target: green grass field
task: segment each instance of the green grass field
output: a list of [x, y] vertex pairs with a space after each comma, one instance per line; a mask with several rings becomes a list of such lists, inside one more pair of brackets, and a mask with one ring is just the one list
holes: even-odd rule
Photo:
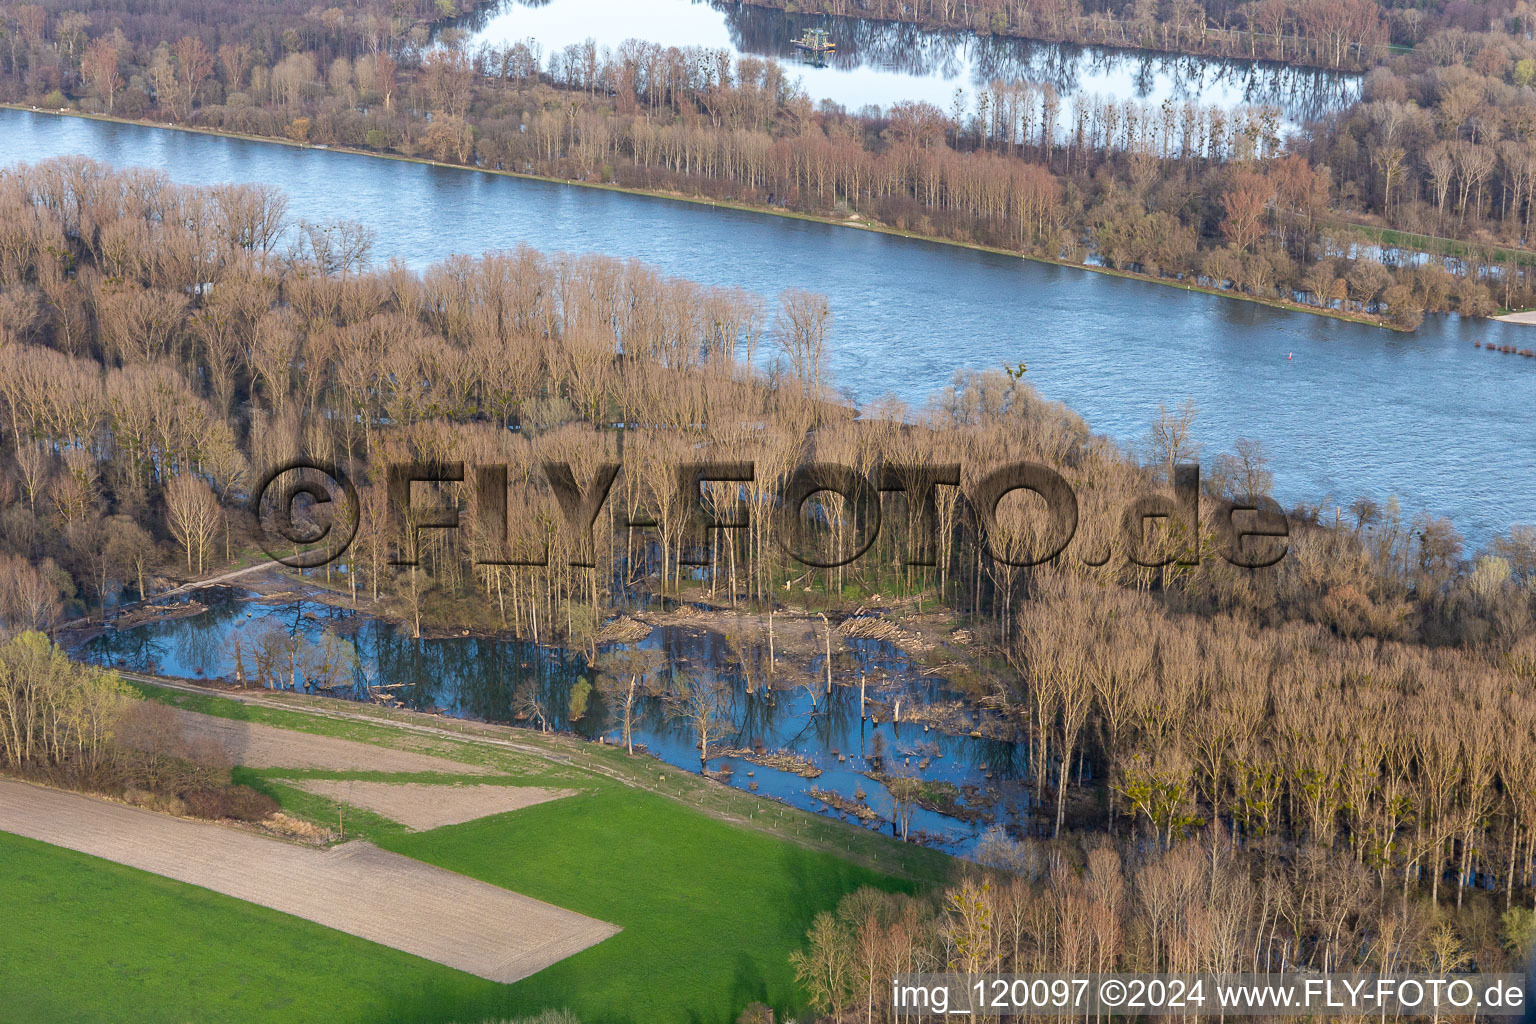
[[[570, 1007], [587, 1024], [648, 1024], [665, 1021], [729, 1024], [748, 1001], [763, 1000], [783, 1013], [801, 1009], [787, 954], [800, 945], [813, 916], [862, 883], [909, 890], [916, 885], [768, 832], [733, 825], [683, 803], [568, 764], [549, 763], [531, 755], [449, 742], [470, 760], [504, 761], [519, 783], [579, 786], [580, 795], [461, 825], [416, 834], [361, 810], [346, 810], [347, 838], [366, 837], [382, 847], [617, 924], [623, 932], [514, 986], [503, 986], [260, 907], [100, 860], [0, 832], [0, 850], [9, 876], [0, 890], [0, 1021], [324, 1021], [473, 1022], [552, 1007]], [[426, 776], [237, 770], [237, 778], [278, 796], [287, 811], [336, 826], [336, 803], [282, 784], [283, 775], [428, 781]], [[938, 879], [952, 861], [820, 819], [825, 834], [806, 826], [806, 838], [848, 837], [849, 844], [891, 863], [910, 850], [906, 871]], [[355, 739], [397, 739], [386, 726], [306, 721], [312, 731], [341, 732]], [[307, 715], [231, 707], [228, 701], [198, 697], [244, 716], [290, 726]]]
[[834, 907], [840, 896], [864, 883], [896, 887], [890, 880], [842, 860], [709, 819], [661, 797], [613, 787], [590, 795], [538, 805], [518, 812], [386, 841], [390, 849], [620, 925], [625, 931], [517, 985], [520, 1009], [569, 1006], [586, 1022], [729, 1022], [750, 1001], [759, 1000], [783, 1010], [799, 1003], [787, 954], [802, 944], [814, 913]]
[[202, 1024], [229, 1021], [355, 1022], [477, 1020], [510, 1008], [516, 990], [289, 916], [195, 887], [0, 831], [0, 858], [6, 876], [0, 890], [0, 1020], [20, 1022], [112, 1021]]

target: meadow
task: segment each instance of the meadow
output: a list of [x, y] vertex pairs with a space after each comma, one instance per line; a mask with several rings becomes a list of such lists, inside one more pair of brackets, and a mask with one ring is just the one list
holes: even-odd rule
[[[378, 815], [338, 805], [284, 783], [297, 776], [385, 781], [488, 782], [484, 776], [405, 775], [236, 768], [236, 777], [277, 797], [286, 810], [397, 852], [617, 924], [621, 933], [513, 986], [498, 985], [283, 914], [101, 860], [0, 832], [9, 883], [0, 889], [0, 917], [12, 923], [0, 938], [0, 991], [11, 993], [0, 1020], [475, 1022], [554, 1007], [570, 1008], [587, 1024], [669, 1021], [728, 1022], [754, 999], [791, 1014], [802, 1007], [787, 954], [801, 945], [813, 916], [862, 884], [909, 892], [921, 885], [765, 830], [722, 820], [718, 806], [688, 806], [675, 795], [651, 792], [581, 765], [466, 742], [440, 742], [437, 751], [464, 761], [490, 763], [509, 773], [508, 783], [576, 785], [579, 795], [454, 826], [414, 834]], [[143, 685], [141, 693], [196, 709], [370, 741], [401, 742], [399, 732], [382, 723], [338, 720]], [[825, 819], [805, 841], [824, 847], [840, 831], [862, 858], [880, 848], [894, 864], [896, 843]], [[938, 880], [948, 861], [935, 855], [908, 863]], [[779, 820], [776, 805], [740, 794], [740, 801]], [[602, 750], [594, 767], [603, 769], [616, 752]]]

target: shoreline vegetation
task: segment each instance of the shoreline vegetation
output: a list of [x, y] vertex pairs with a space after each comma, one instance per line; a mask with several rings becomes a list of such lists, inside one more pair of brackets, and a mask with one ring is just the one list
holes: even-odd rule
[[[205, 575], [250, 550], [248, 498], [268, 468], [301, 454], [347, 470], [356, 498], [299, 475], [337, 500], [289, 509], [309, 538], [344, 500], [359, 516], [342, 581], [351, 598], [392, 617], [402, 646], [429, 635], [433, 613], [469, 609], [521, 637], [587, 646], [637, 604], [709, 600], [744, 612], [709, 665], [653, 650], [616, 650], [587, 681], [581, 708], [618, 725], [638, 693], [655, 700], [706, 769], [739, 682], [774, 679], [786, 635], [777, 614], [803, 607], [796, 681], [850, 698], [857, 675], [834, 652], [834, 611], [866, 615], [886, 595], [929, 607], [967, 659], [962, 693], [1011, 746], [1027, 817], [990, 838], [985, 859], [1018, 878], [993, 890], [1024, 907], [1079, 901], [1085, 879], [1185, 894], [1201, 916], [1227, 907], [1252, 926], [1241, 957], [1321, 970], [1356, 965], [1387, 926], [1414, 957], [1432, 945], [1502, 964], [1501, 939], [1523, 935], [1536, 877], [1536, 527], [1516, 526], [1472, 552], [1450, 522], [1360, 497], [1341, 509], [1295, 508], [1278, 555], [1269, 512], [1249, 520], [1262, 547], [1235, 538], [1233, 508], [1267, 509], [1274, 481], [1260, 443], [1203, 453], [1196, 408], [1162, 409], [1137, 451], [1109, 442], [1014, 372], [964, 370], [922, 407], [839, 402], [827, 374], [827, 300], [789, 289], [771, 306], [749, 293], [668, 279], [636, 261], [518, 251], [369, 271], [366, 239], [312, 225], [293, 233], [275, 185], [176, 186], [162, 175], [62, 157], [1, 177], [0, 496], [0, 623], [7, 632], [43, 631], [65, 616], [163, 588], [161, 574]], [[358, 678], [359, 648], [344, 635], [274, 621], [228, 641], [238, 680], [332, 689]], [[477, 473], [436, 489], [462, 528], [400, 536], [383, 467], [452, 461], [506, 469], [504, 502], [478, 502]], [[1078, 499], [1072, 545], [1056, 549], [1041, 505], [972, 499], [997, 467], [1027, 462], [1050, 468]], [[1199, 955], [1216, 931], [1152, 935], [1134, 897], [1097, 910], [1117, 944], [1104, 961], [1139, 970]], [[885, 485], [881, 509], [827, 492], [800, 509], [806, 544], [779, 514], [779, 480], [806, 462], [838, 464]], [[65, 695], [41, 702], [51, 740], [0, 757], [62, 776], [95, 770], [76, 736], [100, 737]], [[517, 812], [536, 825], [593, 808], [576, 848], [543, 852], [602, 865], [616, 815], [644, 831], [644, 793], [620, 805], [556, 800]], [[577, 682], [508, 672], [488, 697], [538, 728], [569, 714]], [[980, 805], [925, 771], [921, 756], [880, 766], [896, 821], [915, 808]], [[546, 881], [549, 901], [643, 935], [587, 892]], [[585, 492], [618, 461], [603, 511], [572, 526], [567, 480]], [[110, 672], [76, 665], [71, 672], [109, 718], [123, 686]], [[756, 468], [751, 479], [679, 480], [678, 465], [703, 461]], [[832, 918], [785, 927], [835, 956], [842, 928]], [[786, 547], [821, 561], [869, 536], [854, 563], [809, 570]], [[643, 946], [603, 944], [580, 956], [644, 959]], [[533, 978], [533, 992], [581, 980], [558, 966]], [[203, 801], [250, 801], [221, 775]], [[439, 866], [472, 874], [483, 858], [462, 850]], [[699, 507], [742, 528], [697, 531]], [[624, 747], [586, 744], [586, 753], [631, 763]], [[548, 836], [532, 826], [519, 834], [536, 859]], [[401, 852], [434, 848], [430, 833], [400, 838]], [[903, 638], [866, 620], [845, 635]], [[1203, 466], [1197, 502], [1188, 502], [1189, 464]], [[19, 662], [44, 663], [38, 632]], [[783, 894], [760, 889], [746, 919]], [[661, 782], [704, 786], [672, 768]], [[1298, 910], [1283, 926], [1274, 893]], [[1278, 926], [1293, 940], [1277, 950], [1267, 940]]]
[[383, 731], [432, 740], [447, 739], [472, 749], [477, 746], [572, 767], [654, 795], [727, 824], [755, 832], [819, 853], [834, 855], [866, 869], [925, 884], [949, 879], [957, 858], [927, 846], [898, 842], [887, 834], [736, 788], [707, 775], [676, 767], [652, 754], [626, 754], [621, 747], [592, 743], [576, 736], [472, 719], [450, 718], [415, 710], [386, 707], [334, 697], [277, 690], [240, 689], [231, 684], [171, 678], [120, 670], [116, 673], [146, 699], [188, 711], [354, 740]]
[[[1262, 61], [1329, 70], [1366, 70], [1402, 51], [1389, 43], [1389, 20], [1371, 0], [1336, 0], [1332, 3], [1273, 3], [1248, 9], [1219, 0], [1210, 0], [1193, 10], [1173, 4], [1161, 12], [1157, 5], [1124, 5], [1122, 17], [1109, 5], [1081, 0], [1041, 5], [1020, 0], [982, 0], [962, 5], [944, 4], [947, 15], [939, 13], [937, 0], [890, 4], [884, 0], [746, 0], [746, 6], [788, 14], [862, 19], [935, 31], [954, 32], [1048, 43], [1239, 60]], [[1212, 25], [1201, 15], [1222, 20]]]
[[[0, 899], [3, 912], [27, 923], [26, 940], [63, 956], [45, 964], [7, 945], [0, 980], [29, 1019], [206, 1017], [215, 1000], [230, 1021], [488, 1021], [551, 1007], [571, 1007], [577, 1020], [730, 1020], [754, 997], [792, 1014], [804, 1005], [789, 959], [815, 914], [862, 886], [918, 894], [953, 881], [960, 864], [943, 854], [741, 793], [652, 761], [522, 730], [454, 723], [291, 694], [236, 694], [73, 666], [37, 632], [0, 642], [5, 684], [38, 729], [37, 743], [22, 747], [11, 729], [0, 731], [0, 768], [11, 783], [8, 811], [23, 825], [50, 831], [48, 810], [66, 803], [91, 817], [132, 815], [138, 832], [207, 829], [214, 842], [239, 843], [251, 864], [276, 850], [285, 857], [328, 856], [339, 865], [388, 862], [381, 883], [410, 911], [409, 882], [443, 871], [518, 895], [481, 891], [504, 902], [530, 898], [619, 928], [586, 949], [558, 948], [545, 968], [508, 986], [438, 965], [486, 955], [471, 938], [402, 956], [373, 920], [339, 912], [348, 934], [314, 926], [308, 902], [335, 908], [335, 888], [280, 915], [264, 909], [270, 889], [236, 882], [230, 899], [214, 874], [204, 888], [171, 881], [209, 858], [188, 862], [154, 842], [78, 855], [72, 840], [53, 847], [0, 832], [0, 844], [22, 872]], [[564, 797], [421, 831], [349, 801], [354, 781], [364, 788], [494, 785], [562, 792]], [[236, 813], [207, 801], [208, 786], [233, 777], [246, 799]], [[708, 906], [708, 929], [684, 909], [729, 890], [730, 906]], [[152, 951], [124, 966], [121, 951], [147, 932], [155, 937]], [[441, 886], [414, 906], [429, 926]], [[233, 976], [228, 968], [255, 949], [263, 955]], [[77, 755], [61, 757], [51, 751], [84, 740]], [[292, 880], [297, 897], [314, 881], [301, 873]], [[340, 797], [306, 791], [320, 779]], [[743, 964], [752, 969], [752, 986], [741, 986]]]
[[[1536, 140], [1521, 128], [1536, 82], [1536, 45], [1499, 33], [1424, 24], [1424, 43], [1370, 71], [1353, 106], [1286, 134], [1278, 109], [1058, 93], [1051, 81], [989, 81], [948, 109], [898, 100], [853, 111], [813, 100], [777, 60], [632, 40], [610, 49], [590, 41], [546, 52], [536, 39], [471, 48], [461, 17], [484, 6], [464, 0], [400, 0], [386, 13], [380, 0], [319, 13], [288, 0], [258, 9], [231, 8], [227, 25], [173, 11], [160, 21], [114, 5], [84, 16], [45, 1], [17, 9], [12, 46], [0, 53], [0, 101], [50, 112], [64, 110], [368, 153], [797, 216], [999, 252], [1343, 319], [1413, 329], [1426, 313], [1452, 311], [1471, 317], [1536, 304], [1536, 263], [1517, 252], [1536, 199]], [[1371, 0], [1343, 3], [1265, 0], [1263, 17], [1326, 21], [1334, 8], [1369, 14]], [[1175, 4], [1174, 43], [1222, 11]], [[1012, 0], [991, 4], [1011, 24]], [[1440, 239], [1419, 253], [1414, 238]]]
[[273, 136], [253, 135], [209, 127], [135, 119], [71, 109], [50, 110], [18, 103], [0, 103], [0, 108], [44, 115], [74, 117], [144, 128], [187, 132], [241, 141], [399, 161], [430, 166], [686, 203], [868, 231], [911, 240], [961, 248], [1135, 281], [1395, 331], [1411, 332], [1412, 328], [1396, 325], [1382, 317], [1322, 307], [1277, 297], [1250, 295], [1234, 289], [1226, 289], [1123, 269], [1065, 260], [1028, 252], [907, 231], [856, 216], [843, 218], [727, 200], [718, 200], [677, 191], [649, 189], [457, 163], [406, 154], [337, 145], [316, 145]]

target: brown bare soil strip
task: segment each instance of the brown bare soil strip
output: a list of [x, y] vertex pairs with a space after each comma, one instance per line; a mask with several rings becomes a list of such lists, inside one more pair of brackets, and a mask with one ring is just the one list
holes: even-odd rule
[[259, 768], [292, 768], [340, 771], [370, 771], [399, 773], [494, 774], [491, 769], [425, 754], [394, 749], [363, 742], [301, 732], [265, 725], [175, 709], [187, 741], [208, 740], [218, 743], [234, 763]]
[[412, 831], [424, 831], [511, 811], [576, 794], [576, 790], [532, 787], [481, 785], [470, 786], [309, 779], [305, 780], [285, 780], [286, 784], [357, 807], [372, 811], [404, 825]]
[[281, 911], [497, 982], [513, 983], [617, 933], [618, 927], [356, 841], [322, 851], [208, 823], [166, 816], [98, 799], [10, 780], [0, 780], [0, 829], [102, 858]]
[[[880, 860], [865, 847], [865, 830], [843, 825], [818, 815], [786, 808], [783, 816], [751, 814], [737, 791], [706, 785], [698, 776], [673, 770], [666, 764], [639, 757], [629, 764], [592, 757], [585, 741], [570, 736], [544, 735], [514, 726], [443, 717], [415, 711], [396, 711], [332, 697], [263, 690], [235, 690], [134, 672], [122, 672], [123, 676], [167, 689], [198, 695], [213, 695], [247, 705], [309, 715], [321, 720], [364, 723], [393, 729], [414, 737], [472, 744], [561, 766], [564, 771], [596, 774], [679, 802], [726, 823], [768, 834], [795, 845], [852, 859], [861, 865], [921, 881], [932, 880], [940, 855], [923, 852], [914, 871], [901, 858]], [[850, 842], [856, 835], [859, 845]]]

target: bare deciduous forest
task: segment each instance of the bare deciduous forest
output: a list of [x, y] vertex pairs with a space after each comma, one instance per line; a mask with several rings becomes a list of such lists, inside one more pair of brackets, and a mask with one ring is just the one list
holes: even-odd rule
[[[1536, 189], [1531, 132], [1536, 122], [1536, 47], [1519, 29], [1524, 9], [1454, 4], [1435, 9], [1382, 9], [1371, 3], [1135, 4], [1122, 11], [1055, 12], [1003, 3], [915, 5], [905, 18], [1050, 38], [1083, 36], [1184, 51], [1242, 52], [1289, 61], [1370, 65], [1359, 103], [1283, 138], [1277, 111], [1059, 96], [1049, 83], [995, 82], [963, 109], [908, 102], [859, 113], [812, 103], [777, 62], [630, 41], [613, 53], [588, 44], [545, 54], [535, 42], [467, 52], [450, 26], [433, 41], [432, 27], [459, 12], [450, 4], [302, 11], [268, 7], [195, 18], [105, 5], [86, 15], [52, 1], [8, 7], [0, 58], [0, 96], [12, 101], [176, 122], [303, 143], [391, 152], [499, 170], [691, 195], [832, 216], [1079, 264], [1090, 254], [1109, 268], [1411, 329], [1427, 311], [1479, 315], [1536, 304], [1527, 232]], [[897, 17], [879, 4], [845, 13]], [[1376, 45], [1389, 29], [1406, 54]]]
[[[969, 699], [999, 715], [1027, 754], [1034, 813], [1028, 834], [988, 836], [976, 875], [931, 898], [860, 891], [817, 921], [794, 965], [816, 1011], [834, 1020], [886, 1019], [889, 975], [906, 970], [1502, 970], [1528, 953], [1536, 870], [1536, 527], [1517, 526], [1473, 553], [1450, 523], [1360, 498], [1346, 509], [1293, 508], [1286, 557], [1269, 569], [1242, 569], [1222, 559], [1229, 509], [1270, 492], [1263, 448], [1202, 452], [1197, 409], [1168, 409], [1134, 451], [1114, 445], [1008, 372], [965, 372], [921, 408], [840, 402], [825, 374], [826, 301], [804, 292], [765, 298], [665, 278], [641, 264], [518, 250], [411, 271], [370, 266], [368, 234], [354, 225], [291, 224], [273, 188], [178, 188], [157, 174], [65, 160], [0, 175], [0, 624], [7, 634], [56, 628], [253, 556], [248, 491], [268, 468], [300, 456], [344, 466], [358, 483], [359, 536], [342, 563], [313, 571], [341, 602], [414, 629], [469, 626], [587, 650], [636, 599], [689, 602], [758, 623], [729, 642], [757, 674], [776, 608], [827, 614], [828, 686], [832, 628], [874, 594], [895, 595], [906, 615], [974, 635]], [[465, 4], [158, 6], [45, 2], [0, 7], [0, 99], [786, 209], [1079, 263], [1091, 253], [1109, 267], [1411, 328], [1428, 312], [1479, 315], [1536, 304], [1529, 235], [1536, 190], [1536, 51], [1525, 3], [1144, 2], [816, 2], [810, 10], [1039, 38], [1268, 59], [1365, 72], [1360, 102], [1284, 138], [1278, 111], [1060, 97], [1049, 83], [994, 83], [961, 110], [906, 103], [856, 113], [809, 100], [776, 62], [642, 44], [466, 51], [452, 22]], [[0, 647], [0, 754], [8, 767], [212, 814], [253, 799], [100, 676], [71, 666], [34, 634]], [[883, 483], [882, 526], [867, 555], [844, 567], [812, 571], [782, 551], [775, 481], [807, 461], [840, 463]], [[511, 536], [467, 481], [437, 488], [464, 528], [422, 531], [417, 565], [399, 566], [383, 465], [446, 461], [505, 467]], [[1016, 492], [990, 516], [968, 500], [991, 468], [1025, 459], [1054, 468], [1078, 495], [1081, 523], [1069, 549], [1039, 566], [1012, 565], [1043, 542], [1043, 506]], [[1173, 503], [1179, 465], [1204, 464], [1199, 517], [1170, 517], [1140, 565], [1126, 557], [1125, 508], [1145, 494]], [[748, 527], [700, 532], [675, 467], [699, 461], [754, 464], [751, 482], [708, 484], [703, 500], [722, 519], [746, 509]], [[614, 462], [624, 465], [586, 543], [548, 481], [559, 463], [579, 490]], [[818, 536], [840, 551], [871, 529], [870, 515], [826, 496], [806, 506]], [[720, 724], [710, 692], [675, 694], [706, 752]], [[252, 664], [288, 656], [253, 639]], [[929, 485], [955, 464], [963, 486]]]
[[[802, 603], [842, 619], [870, 593], [898, 594], [914, 619], [936, 615], [975, 633], [973, 699], [999, 712], [1029, 754], [1034, 834], [989, 839], [980, 858], [1014, 877], [955, 888], [943, 909], [905, 898], [858, 896], [815, 927], [803, 966], [808, 989], [830, 1015], [865, 1006], [867, 980], [894, 965], [1029, 969], [1040, 965], [1161, 969], [1474, 963], [1487, 970], [1525, 939], [1536, 864], [1536, 529], [1518, 526], [1473, 554], [1448, 522], [1359, 499], [1346, 511], [1293, 509], [1286, 556], [1269, 569], [1240, 569], [1222, 559], [1228, 509], [1271, 489], [1262, 447], [1207, 454], [1199, 521], [1173, 514], [1129, 561], [1123, 511], [1145, 494], [1176, 504], [1176, 468], [1200, 457], [1197, 409], [1166, 410], [1136, 452], [1109, 443], [1012, 373], [965, 372], [921, 409], [885, 402], [856, 411], [835, 398], [824, 370], [826, 301], [798, 291], [765, 300], [662, 277], [642, 264], [518, 251], [450, 261], [423, 272], [368, 268], [368, 237], [351, 226], [290, 225], [272, 188], [179, 188], [158, 175], [69, 158], [0, 176], [0, 574], [0, 618], [9, 632], [44, 629], [249, 556], [248, 492], [265, 468], [302, 456], [346, 466], [359, 485], [359, 535], [343, 565], [313, 571], [354, 607], [413, 626], [469, 624], [582, 648], [640, 593], [751, 613]], [[867, 555], [842, 568], [810, 570], [780, 550], [776, 480], [809, 461], [840, 463], [885, 484], [883, 527]], [[397, 566], [383, 465], [451, 461], [508, 468], [509, 538], [468, 481], [438, 488], [465, 523], [457, 533], [422, 530], [417, 565]], [[1044, 506], [1022, 491], [1003, 498], [992, 517], [966, 499], [994, 467], [1021, 460], [1053, 467], [1079, 496], [1080, 528], [1067, 551], [1037, 567], [1015, 565], [1044, 544]], [[699, 535], [675, 467], [699, 461], [754, 464], [751, 482], [707, 485], [703, 500], [724, 521], [746, 506], [750, 526]], [[548, 481], [560, 462], [581, 490], [611, 461], [624, 465], [585, 549]], [[805, 508], [822, 540], [843, 551], [870, 528], [870, 514], [825, 494]], [[9, 730], [32, 698], [22, 693], [0, 715]], [[538, 550], [549, 543], [550, 567], [508, 564]], [[924, 486], [957, 464], [963, 486]], [[765, 638], [733, 637], [746, 659]], [[1199, 537], [1199, 565], [1178, 563]], [[715, 557], [694, 568], [702, 541]]]

